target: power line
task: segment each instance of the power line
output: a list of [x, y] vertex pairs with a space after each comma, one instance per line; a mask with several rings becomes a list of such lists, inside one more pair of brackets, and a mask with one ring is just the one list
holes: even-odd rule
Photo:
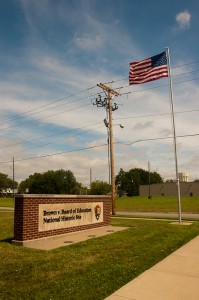
[[[153, 117], [160, 116], [171, 115], [171, 113], [162, 113], [158, 114], [154, 114], [142, 115], [137, 116], [125, 117], [113, 119], [116, 120], [129, 119], [134, 118], [134, 119], [138, 118]], [[194, 110], [180, 111], [175, 112], [175, 114], [191, 113], [192, 112], [199, 112], [199, 109], [192, 109]]]
[[[79, 109], [86, 106], [89, 106], [89, 104], [85, 104], [76, 108], [73, 108], [68, 110], [53, 114], [39, 118], [29, 121], [27, 121], [21, 124], [17, 124], [3, 128], [5, 129], [9, 129], [14, 127], [23, 125], [34, 122], [38, 121], [54, 116], [67, 112], [74, 110]], [[24, 113], [17, 116], [12, 117], [2, 121], [0, 123], [4, 123], [4, 122], [22, 118], [22, 117], [27, 116], [34, 115], [50, 109], [65, 105], [88, 98], [88, 96], [85, 96], [85, 97], [78, 99], [76, 99], [72, 101], [65, 104], [63, 104], [38, 112], [32, 114], [28, 114]], [[128, 92], [120, 93], [120, 95], [128, 95], [134, 93], [141, 92], [147, 90], [156, 89], [161, 87], [168, 86], [168, 84], [164, 84], [166, 85], [161, 85], [149, 88], [138, 90], [136, 90]], [[192, 78], [194, 79], [186, 80], [182, 81], [173, 83], [174, 85], [191, 81], [198, 79], [199, 79], [199, 78]], [[115, 89], [120, 90], [125, 88], [129, 88], [129, 84], [128, 86], [123, 86], [115, 88]], [[28, 112], [37, 110], [38, 108], [34, 109], [29, 111]], [[175, 75], [175, 76], [179, 76], [183, 74], [177, 74], [179, 75]], [[96, 93], [96, 94], [90, 96], [90, 97], [98, 94], [100, 93]], [[62, 99], [54, 101], [54, 102], [59, 101]], [[51, 104], [47, 104], [43, 106], [49, 105]]]
[[[59, 99], [52, 102], [48, 104], [44, 105], [41, 106], [32, 110], [27, 111], [26, 113], [40, 109], [40, 108], [48, 106], [54, 103], [65, 99], [76, 95], [94, 88], [97, 86], [95, 86], [74, 94], [70, 96]], [[62, 112], [54, 114], [39, 118], [35, 120], [27, 122], [25, 124], [43, 119], [57, 115], [64, 113], [65, 112]], [[50, 108], [49, 109], [62, 106], [71, 103], [82, 100], [83, 99], [88, 98], [87, 96], [79, 99], [76, 99], [65, 104], [58, 105]], [[75, 110], [83, 107], [88, 105], [90, 104], [86, 104], [79, 107], [70, 109], [71, 110], [64, 111], [67, 112], [73, 110]], [[174, 76], [179, 76], [185, 74], [191, 73], [197, 71], [191, 71], [193, 72], [189, 72], [176, 75]], [[20, 115], [25, 115], [25, 113], [24, 113], [17, 116], [12, 117], [14, 118], [9, 118], [8, 120], [14, 119], [15, 117], [19, 118]], [[181, 113], [197, 111], [199, 110], [191, 110], [193, 111], [175, 112], [177, 113]], [[191, 80], [185, 80], [185, 81], [174, 83], [177, 84], [185, 82], [186, 82]], [[164, 115], [168, 114], [167, 112], [166, 114], [162, 114], [150, 115], [153, 116]], [[44, 110], [42, 111], [40, 111], [32, 114], [42, 113], [41, 112], [46, 111]], [[16, 127], [14, 126], [19, 126], [22, 124], [8, 127], [9, 128]], [[137, 91], [132, 91], [135, 92], [140, 92], [144, 90], [139, 90]], [[164, 85], [160, 85], [160, 86], [151, 88], [157, 88], [162, 86]], [[117, 89], [120, 89], [125, 87], [121, 87]], [[6, 146], [3, 147], [5, 147], [12, 146], [10, 145]], [[120, 95], [123, 95], [127, 93], [124, 93]], [[2, 123], [5, 121], [1, 121], [0, 123]], [[146, 117], [144, 116], [138, 116], [141, 117]], [[125, 119], [123, 118], [117, 118], [120, 119]], [[27, 150], [23, 150], [25, 151], [29, 150], [28, 148]], [[133, 118], [137, 118], [135, 117], [130, 117]], [[194, 79], [190, 79], [192, 80], [196, 80]], [[180, 67], [184, 65], [179, 66]], [[48, 142], [47, 146], [49, 144]], [[0, 148], [4, 148], [2, 147], [0, 147]], [[148, 87], [147, 90], [149, 89]], [[38, 147], [33, 147], [36, 148]], [[199, 78], [195, 78], [197, 79]], [[131, 93], [130, 91], [129, 93]]]
[[[162, 140], [169, 139], [173, 139], [173, 136], [168, 136], [170, 137], [159, 137], [155, 138], [141, 139], [134, 141], [133, 141], [129, 143], [119, 142], [115, 142], [117, 143], [125, 145], [125, 146], [129, 146], [139, 142], [149, 141]], [[199, 136], [199, 133], [194, 134], [181, 135], [175, 136], [178, 138], [190, 137]]]
[[[49, 145], [52, 144], [62, 141], [66, 139], [66, 137], [65, 137], [61, 139], [60, 139], [50, 142], [47, 143], [43, 145], [40, 145], [25, 149], [26, 150], [22, 150], [15, 152], [2, 155], [0, 155], [0, 159], [2, 157], [13, 155], [14, 157], [16, 154], [25, 152], [35, 149], [44, 147]], [[96, 129], [104, 127], [103, 125], [99, 126], [97, 128], [88, 130], [83, 132], [84, 133], [90, 132], [96, 130]], [[75, 135], [80, 135], [80, 133], [77, 133], [73, 135], [70, 135], [70, 137], [77, 136]], [[98, 123], [99, 124], [102, 122]]]
[[[159, 85], [154, 87], [143, 89], [138, 90], [134, 90], [129, 92], [120, 93], [120, 95], [128, 95], [134, 93], [141, 92], [143, 91], [156, 89], [161, 87], [165, 87], [169, 85], [167, 84], [163, 84], [165, 85]], [[185, 80], [173, 83], [173, 85], [175, 85], [191, 81], [199, 79], [199, 77], [197, 77], [189, 80]], [[125, 86], [123, 87], [119, 87], [114, 89], [120, 90], [124, 88], [126, 88], [130, 86]]]
[[17, 127], [23, 125], [31, 123], [42, 120], [46, 119], [50, 117], [54, 117], [54, 116], [62, 114], [68, 112], [75, 110], [77, 110], [84, 107], [91, 105], [89, 104], [86, 104], [82, 105], [78, 107], [69, 109], [70, 110], [63, 111], [58, 113], [54, 113], [54, 114], [39, 118], [33, 120], [27, 121], [21, 124], [17, 124], [10, 126], [9, 126], [3, 129], [8, 129]]
[[[34, 149], [44, 147], [48, 145], [53, 144], [57, 142], [65, 140], [65, 136], [64, 138], [49, 142], [43, 145], [40, 145], [23, 150], [15, 152], [2, 155], [0, 155], [0, 157], [4, 157], [10, 155], [15, 155], [19, 153], [21, 153]], [[128, 117], [112, 119], [115, 120], [133, 119], [140, 118], [153, 117], [162, 116], [171, 115], [171, 113], [163, 113], [159, 114], [155, 114], [143, 115]], [[63, 134], [74, 131], [84, 129], [82, 128], [92, 127], [90, 126], [101, 124], [101, 122], [96, 123], [92, 124], [86, 126], [75, 129], [69, 130], [64, 132]], [[103, 125], [96, 128], [87, 130], [83, 132], [74, 134], [69, 136], [70, 137], [76, 136], [81, 134], [84, 133], [90, 132], [96, 130], [96, 129], [104, 127]], [[196, 110], [180, 111], [175, 112], [175, 114], [189, 113], [194, 112], [199, 112], [199, 109], [194, 109]], [[50, 137], [53, 136], [57, 135], [55, 134], [51, 135], [50, 134]], [[13, 145], [21, 144], [24, 142], [15, 144]], [[39, 138], [40, 141], [43, 138]], [[33, 141], [36, 140], [38, 140], [39, 139], [34, 139]], [[4, 146], [0, 147], [0, 148], [4, 148]], [[28, 142], [32, 141], [31, 140], [30, 141], [26, 141]], [[6, 145], [5, 147], [7, 147]]]
[[[93, 87], [88, 88], [79, 92], [73, 94], [59, 99], [57, 100], [55, 100], [49, 103], [35, 108], [27, 111], [25, 112], [14, 116], [1, 121], [0, 124], [5, 122], [10, 121], [14, 119], [23, 118], [21, 117], [32, 115], [30, 114], [29, 113], [37, 110], [42, 108], [53, 104], [61, 101], [75, 96], [82, 93], [90, 90], [96, 87], [97, 86], [93, 86]], [[79, 101], [79, 99], [77, 100], [78, 99], [71, 101], [67, 103], [68, 104], [73, 103], [71, 102]], [[55, 108], [56, 108], [56, 106], [52, 107]], [[86, 97], [88, 96], [84, 97], [84, 98], [88, 98]], [[46, 111], [44, 110], [42, 111], [41, 112]], [[65, 105], [66, 105], [66, 104], [62, 104]], [[51, 109], [53, 108], [48, 108]], [[40, 113], [40, 112], [36, 112], [39, 113]], [[35, 114], [34, 112], [33, 114]]]
[[[25, 112], [14, 116], [1, 121], [0, 120], [0, 124], [10, 121], [33, 115], [43, 112], [47, 110], [53, 109], [58, 107], [70, 104], [88, 97], [89, 96], [84, 97], [84, 98], [76, 99], [66, 103], [55, 106], [45, 109], [41, 111], [35, 112], [36, 111], [42, 108], [49, 106], [53, 104], [78, 95], [84, 92], [86, 92], [95, 88], [97, 87], [95, 86], [93, 86], [91, 87], [76, 93], [70, 95], [53, 101], [49, 103], [38, 107], [27, 111]], [[188, 74], [191, 73], [196, 72], [199, 70], [195, 70], [195, 71], [186, 72], [171, 76], [174, 77]], [[121, 79], [109, 82], [110, 83], [114, 83], [128, 79], [129, 78], [124, 78], [122, 79]], [[193, 64], [197, 62], [193, 62], [191, 63], [190, 63], [174, 67], [172, 68], [177, 68], [191, 64]], [[115, 89], [120, 89], [128, 87], [130, 85], [122, 87], [118, 87]], [[89, 97], [93, 96], [95, 95], [92, 95]], [[138, 91], [133, 91], [136, 92]], [[193, 78], [192, 80], [194, 80]], [[185, 82], [184, 80], [183, 82]]]
[[189, 65], [199, 63], [199, 60], [197, 61], [190, 62], [182, 65], [177, 66], [173, 66], [172, 69], [177, 68], [178, 68]]
[[[7, 154], [0, 156], [1, 157], [13, 154], [15, 154], [28, 151], [29, 150], [31, 150], [39, 147], [40, 148], [44, 146], [46, 146], [50, 144], [54, 144], [53, 143], [61, 140], [55, 140], [57, 141], [50, 142], [44, 145], [37, 146], [20, 151], [12, 153]], [[169, 115], [171, 114], [169, 113], [163, 113], [161, 114], [156, 114], [146, 115], [130, 117], [122, 118], [116, 118], [115, 120], [125, 119], [132, 118], [150, 117], [158, 116]], [[99, 124], [102, 122], [97, 122], [99, 123], [95, 123], [87, 126], [81, 127], [77, 129], [69, 130], [71, 131], [67, 131], [64, 133], [84, 128]], [[195, 109], [196, 110], [184, 111], [180, 111], [176, 112], [176, 114], [193, 112], [195, 111], [199, 111], [197, 108], [197, 110]], [[90, 130], [84, 132], [87, 132], [92, 131], [96, 129], [92, 129]], [[77, 135], [79, 134], [74, 134]], [[55, 135], [50, 135], [53, 136]], [[101, 125], [100, 127], [102, 127]], [[73, 134], [72, 136], [74, 136]], [[2, 146], [1, 148], [3, 148]]]
[[[25, 124], [29, 123], [43, 119], [50, 117], [66, 112], [84, 107], [84, 105], [73, 109], [72, 109], [59, 113], [37, 119], [27, 122], [23, 123]], [[167, 86], [165, 85], [160, 85], [155, 87], [139, 90], [131, 92], [129, 92], [126, 94], [140, 92], [146, 90], [157, 88], [164, 86]], [[17, 144], [13, 144], [5, 146], [1, 146], [0, 148], [9, 147], [13, 145], [22, 144], [20, 143], [15, 143]], [[154, 116], [163, 115], [165, 114], [155, 114], [151, 115], [146, 115], [147, 118], [149, 116]], [[6, 129], [12, 128], [16, 126], [20, 126], [22, 124], [17, 124], [19, 125], [15, 125], [7, 127]], [[76, 100], [73, 101], [79, 101], [88, 97], [83, 97], [83, 98]], [[130, 118], [134, 118], [145, 117], [146, 116], [139, 116], [137, 117], [129, 117]], [[23, 141], [23, 143], [32, 141], [34, 140], [29, 140], [27, 141]], [[198, 110], [190, 110], [192, 111], [188, 111], [187, 112], [191, 112], [196, 111]], [[41, 137], [44, 138], [49, 137], [53, 135], [49, 135], [45, 137]], [[177, 113], [185, 113], [186, 111], [185, 111], [183, 112], [174, 112]], [[39, 139], [34, 139], [36, 140], [41, 139], [41, 138], [37, 138]], [[125, 118], [117, 118], [119, 119], [123, 119]], [[86, 106], [90, 104], [85, 105]], [[128, 117], [127, 117], [126, 119], [128, 119]], [[125, 94], [127, 93], [122, 93]], [[123, 88], [122, 86], [121, 88]], [[62, 99], [64, 99], [63, 97]], [[57, 101], [59, 101], [58, 99]]]
[[[59, 155], [68, 153], [72, 153], [80, 151], [92, 149], [104, 146], [107, 146], [107, 142], [106, 144], [104, 144], [93, 146], [81, 148], [72, 150], [66, 151], [50, 154], [38, 156], [30, 157], [28, 158], [18, 159], [14, 161], [16, 162], [30, 160], [41, 158], [43, 158]], [[4, 162], [0, 162], [0, 164], [3, 164], [13, 162], [11, 161], [8, 161]]]
[[[87, 150], [93, 149], [109, 145], [106, 143], [102, 144], [88, 147], [80, 148], [61, 152], [49, 154], [38, 156], [29, 157], [29, 158], [16, 159], [15, 162], [31, 160], [36, 159], [50, 157], [59, 155], [64, 154], [77, 152]], [[173, 138], [173, 136], [168, 136], [170, 137], [161, 137], [145, 139], [141, 139], [133, 141], [129, 143], [125, 143], [120, 141], [116, 142], [113, 143], [115, 144], [121, 144], [125, 146], [130, 146], [136, 143], [147, 141], [164, 140]], [[178, 135], [175, 137], [180, 138], [190, 137], [199, 136], [199, 132], [194, 134]], [[8, 160], [10, 161], [0, 162], [0, 164], [12, 163], [12, 160]]]
[[29, 140], [24, 140], [24, 141], [12, 144], [3, 146], [0, 146], [0, 149], [14, 146], [22, 144], [31, 142], [36, 141], [42, 140], [47, 138], [59, 135], [62, 135], [70, 132], [79, 130], [89, 127], [96, 125], [101, 124], [101, 122], [96, 122], [98, 123], [95, 123], [81, 127], [68, 130], [66, 131], [62, 131], [64, 132], [49, 135], [38, 138], [36, 138]]
[[[86, 106], [88, 106], [91, 104], [87, 104], [74, 108], [64, 111], [50, 115], [43, 117], [32, 120], [31, 121], [27, 121], [21, 124], [17, 124], [10, 126], [9, 126], [3, 129], [8, 129], [19, 126], [34, 122], [48, 118], [54, 116], [67, 112], [78, 109], [82, 108]], [[120, 93], [120, 95], [128, 95], [134, 93], [141, 92], [147, 90], [156, 89], [160, 87], [168, 86], [168, 84], [164, 84], [166, 85], [157, 85], [159, 86], [144, 89], [131, 91], [129, 92]], [[194, 80], [199, 78], [193, 78], [195, 79], [186, 80], [174, 83], [172, 84], [178, 84]], [[79, 101], [83, 99], [87, 98], [87, 96], [80, 99], [74, 101]], [[126, 87], [118, 87], [120, 88], [115, 88], [117, 89], [121, 89]], [[94, 95], [98, 94], [100, 93], [97, 93]]]
[[[68, 133], [78, 130], [79, 130], [96, 125], [101, 124], [101, 122], [97, 122], [89, 125], [73, 129], [65, 131], [61, 132], [63, 133], [58, 133], [45, 136], [42, 137], [29, 140], [24, 140], [24, 141], [8, 145], [0, 146], [0, 149], [5, 148], [6, 148], [22, 144], [45, 139], [51, 137]], [[113, 119], [114, 120], [120, 120], [133, 119], [142, 118], [153, 117], [169, 115], [172, 113], [161, 113], [159, 114], [151, 114], [145, 115], [133, 116], [117, 118]], [[180, 114], [187, 113], [198, 112], [199, 110], [199, 109], [192, 109], [194, 110], [180, 111], [176, 111], [175, 114]], [[30, 148], [26, 150], [23, 151], [26, 151], [30, 149], [34, 149], [35, 148]], [[43, 146], [42, 144], [41, 146], [37, 146], [39, 147], [43, 147]], [[55, 142], [58, 141], [60, 140], [55, 140]], [[47, 144], [44, 145], [44, 146], [49, 144], [51, 144], [49, 143]], [[24, 152], [22, 151], [21, 151], [19, 152]], [[72, 136], [74, 136], [73, 134]], [[0, 157], [2, 157], [1, 155]]]
[[[177, 66], [173, 66], [172, 69], [176, 69], [179, 68], [189, 65], [199, 63], [199, 59], [198, 61], [196, 61], [184, 64]], [[128, 78], [130, 77], [126, 77], [121, 79], [115, 80], [110, 81], [108, 82], [103, 83], [105, 84], [111, 84], [122, 81], [130, 79]], [[179, 74], [180, 75], [186, 74], [194, 72], [197, 72], [198, 70], [196, 71], [187, 72]], [[179, 75], [172, 75], [172, 77], [177, 76]]]

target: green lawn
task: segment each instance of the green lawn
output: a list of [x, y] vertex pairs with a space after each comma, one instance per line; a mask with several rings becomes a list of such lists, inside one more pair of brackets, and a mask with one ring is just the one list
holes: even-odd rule
[[[176, 197], [157, 197], [153, 196], [152, 199], [148, 199], [148, 197], [125, 197], [117, 198], [116, 201], [116, 211], [123, 211], [144, 212], [178, 212], [178, 198]], [[182, 212], [184, 212], [199, 213], [199, 197], [184, 197], [182, 198], [181, 199], [181, 206]]]
[[113, 225], [129, 227], [127, 230], [76, 244], [49, 251], [43, 251], [12, 245], [11, 241], [13, 237], [13, 212], [0, 212], [0, 299], [32, 299], [36, 300], [51, 299], [84, 300], [103, 299], [153, 265], [199, 234], [199, 222], [195, 222], [190, 226], [171, 225], [166, 221], [129, 220], [115, 219], [111, 221]]
[[[146, 197], [125, 197], [117, 198], [116, 201], [116, 211], [122, 211], [145, 212], [178, 212], [178, 201], [177, 197], [157, 197], [153, 196], [151, 200]], [[181, 202], [182, 212], [184, 212], [199, 213], [199, 197], [182, 197]], [[12, 207], [14, 206], [14, 202], [12, 198], [0, 198], [0, 206]]]
[[0, 207], [14, 207], [14, 203], [13, 198], [0, 198]]

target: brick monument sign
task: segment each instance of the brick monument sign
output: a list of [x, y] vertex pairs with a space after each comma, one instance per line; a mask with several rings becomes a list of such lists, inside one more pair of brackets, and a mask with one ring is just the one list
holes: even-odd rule
[[16, 195], [15, 200], [14, 227], [14, 238], [13, 243], [22, 245], [25, 241], [37, 239], [79, 231], [110, 225], [110, 196], [66, 195], [37, 195], [25, 194], [23, 195]]

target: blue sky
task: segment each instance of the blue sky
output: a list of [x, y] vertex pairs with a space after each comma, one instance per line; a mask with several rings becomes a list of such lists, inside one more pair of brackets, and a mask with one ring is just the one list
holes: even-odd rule
[[[70, 169], [80, 183], [88, 185], [90, 181], [90, 168], [94, 179], [108, 180], [107, 153], [107, 146], [100, 146], [107, 143], [107, 133], [103, 121], [106, 116], [106, 111], [93, 105], [99, 93], [104, 97], [101, 89], [95, 85], [101, 82], [107, 83], [122, 94], [114, 99], [119, 108], [113, 114], [115, 149], [115, 174], [122, 168], [126, 170], [137, 167], [146, 169], [150, 160], [151, 170], [159, 172], [165, 179], [175, 178], [175, 171], [170, 110], [170, 103], [167, 78], [141, 85], [128, 86], [129, 63], [155, 55], [163, 51], [166, 46], [170, 48], [176, 127], [176, 134], [182, 136], [177, 141], [179, 172], [188, 172], [191, 180], [199, 178], [198, 148], [199, 144], [198, 136], [199, 60], [198, 48], [199, 8], [197, 1], [175, 1], [91, 0], [1, 0], [0, 5], [0, 119], [1, 130], [0, 139], [0, 171], [11, 176], [12, 156], [15, 160], [16, 180], [20, 181], [35, 172], [44, 172], [50, 169]], [[64, 154], [50, 155], [61, 152], [69, 152]], [[150, 138], [158, 139], [153, 141], [146, 141]], [[124, 130], [117, 125], [122, 123]], [[76, 151], [87, 147], [87, 150]]]

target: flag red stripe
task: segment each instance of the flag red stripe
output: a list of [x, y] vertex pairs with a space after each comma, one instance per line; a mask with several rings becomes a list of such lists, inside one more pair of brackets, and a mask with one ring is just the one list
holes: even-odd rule
[[165, 77], [168, 77], [167, 61], [165, 52], [164, 52], [150, 58], [145, 59], [139, 62], [131, 62], [130, 64], [129, 79], [129, 84], [136, 84], [143, 83], [151, 81]]
[[132, 72], [130, 69], [129, 76], [129, 77], [133, 78], [136, 77], [134, 78], [138, 77], [140, 78], [144, 77], [148, 77], [152, 75], [154, 73], [158, 73], [156, 74], [164, 72], [168, 74], [167, 66], [161, 66], [153, 69], [149, 69], [151, 70], [147, 71], [147, 73], [145, 72]]
[[152, 81], [158, 79], [166, 77], [168, 77], [168, 74], [161, 74], [163, 75], [155, 76], [151, 76], [148, 78], [143, 78], [142, 80], [140, 79], [129, 79], [129, 83], [132, 84], [140, 84]]
[[141, 74], [136, 74], [136, 75], [131, 73], [130, 71], [129, 76], [129, 82], [130, 84], [135, 83], [139, 84], [140, 83], [148, 82], [154, 80], [165, 77], [168, 77], [168, 72], [167, 67], [157, 70], [155, 69], [150, 70], [150, 72]]

